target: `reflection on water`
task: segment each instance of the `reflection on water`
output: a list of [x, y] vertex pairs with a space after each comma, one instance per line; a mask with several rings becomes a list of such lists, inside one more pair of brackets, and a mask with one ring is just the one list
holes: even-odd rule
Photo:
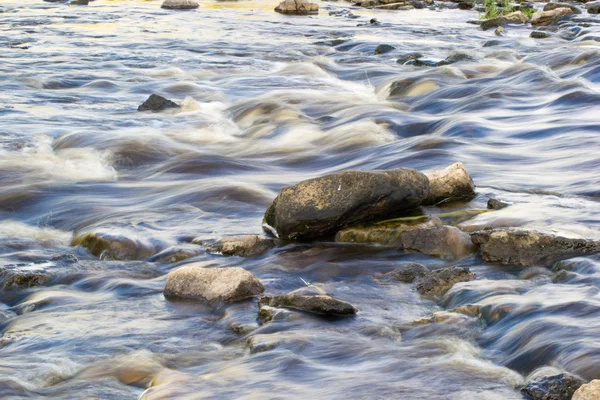
[[[467, 266], [479, 276], [477, 281], [458, 284], [440, 301], [419, 296], [410, 285], [380, 279], [404, 261], [416, 261], [435, 269], [448, 265], [448, 261], [383, 249], [330, 245], [285, 247], [255, 259], [226, 258], [201, 252], [192, 259], [208, 266], [242, 266], [258, 276], [272, 295], [302, 287], [302, 278], [357, 306], [361, 313], [353, 320], [331, 321], [297, 313], [260, 327], [256, 323], [256, 303], [251, 301], [216, 309], [195, 302], [167, 302], [162, 295], [165, 274], [179, 263], [101, 261], [70, 244], [73, 233], [114, 228], [164, 247], [184, 244], [194, 237], [217, 238], [227, 234], [260, 233], [262, 214], [281, 186], [337, 170], [411, 167], [427, 171], [462, 160], [478, 185], [478, 197], [469, 204], [454, 205], [444, 211], [484, 209], [490, 195], [515, 204], [508, 209], [480, 214], [459, 223], [467, 231], [489, 226], [523, 226], [577, 237], [600, 238], [599, 167], [600, 50], [597, 17], [585, 15], [589, 25], [582, 30], [575, 22], [562, 23], [558, 37], [539, 41], [529, 38], [529, 27], [510, 28], [508, 37], [499, 38], [464, 22], [477, 17], [476, 12], [415, 10], [408, 12], [353, 10], [358, 19], [339, 12], [350, 4], [322, 2], [319, 16], [300, 18], [275, 14], [269, 1], [205, 2], [193, 13], [160, 10], [160, 1], [95, 1], [85, 8], [33, 1], [1, 0], [0, 109], [0, 284], [0, 397], [5, 398], [168, 398], [339, 398], [342, 392], [357, 398], [519, 399], [513, 387], [541, 368], [564, 370], [591, 379], [600, 377], [595, 333], [598, 329], [598, 257], [575, 259], [561, 272], [486, 266], [473, 255], [450, 265]], [[435, 62], [461, 51], [467, 60], [437, 68], [402, 65], [395, 61], [415, 51]], [[135, 110], [153, 92], [183, 104], [181, 110], [155, 114]], [[463, 307], [479, 310], [478, 317], [450, 311], [448, 318], [420, 326], [412, 323], [435, 312]], [[372, 55], [378, 44], [394, 45], [392, 53]], [[498, 39], [497, 46], [483, 46], [486, 41]], [[382, 24], [368, 23], [375, 16]]]

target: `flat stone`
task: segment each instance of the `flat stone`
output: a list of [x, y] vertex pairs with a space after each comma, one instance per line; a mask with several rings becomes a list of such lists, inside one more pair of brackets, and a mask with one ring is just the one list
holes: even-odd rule
[[267, 229], [271, 228], [284, 240], [312, 239], [333, 234], [343, 227], [370, 220], [395, 216], [404, 211], [411, 210], [419, 206], [429, 193], [429, 180], [424, 174], [412, 169], [397, 169], [384, 171], [345, 171], [301, 182], [295, 185], [282, 188], [280, 192], [266, 212], [264, 220]]
[[432, 271], [425, 275], [416, 278], [416, 287], [419, 293], [426, 295], [439, 296], [443, 295], [457, 283], [470, 281], [474, 279], [475, 275], [468, 268], [453, 267]]
[[240, 301], [257, 295], [264, 292], [264, 288], [261, 282], [252, 274], [242, 268], [237, 267], [215, 268], [206, 268], [198, 265], [190, 264], [177, 269], [169, 273], [166, 278], [166, 285], [164, 291], [165, 296], [172, 297], [194, 299], [202, 299], [211, 302], [228, 303]]
[[265, 306], [286, 308], [316, 314], [342, 317], [355, 315], [358, 312], [356, 308], [349, 303], [336, 299], [327, 295], [315, 295], [311, 296], [295, 293], [288, 294], [269, 297], [262, 297], [259, 301], [259, 308]]
[[143, 104], [138, 107], [138, 111], [142, 112], [145, 111], [150, 111], [157, 112], [172, 108], [179, 108], [180, 106], [174, 102], [156, 94], [152, 94]]
[[596, 400], [600, 399], [600, 379], [598, 379], [582, 385], [577, 389], [573, 395], [572, 400]]
[[600, 252], [600, 242], [591, 240], [569, 238], [527, 230], [511, 228], [500, 228], [496, 229], [476, 231], [471, 234], [471, 238], [474, 244], [480, 246], [482, 257], [485, 262], [497, 263], [520, 266], [549, 266], [557, 261], [577, 256], [581, 256]]
[[195, 9], [199, 7], [199, 3], [194, 0], [166, 0], [162, 3], [161, 8], [165, 9], [186, 10]]

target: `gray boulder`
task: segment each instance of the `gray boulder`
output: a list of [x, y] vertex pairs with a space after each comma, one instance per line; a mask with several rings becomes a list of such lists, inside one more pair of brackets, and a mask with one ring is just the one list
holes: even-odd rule
[[346, 226], [374, 219], [390, 217], [417, 207], [426, 199], [429, 193], [429, 180], [424, 174], [412, 169], [396, 169], [384, 171], [345, 171], [313, 179], [303, 181], [295, 185], [282, 188], [280, 192], [266, 212], [264, 222], [278, 234], [280, 238], [286, 240], [311, 239], [331, 234]]
[[585, 382], [579, 378], [569, 374], [564, 373], [560, 375], [539, 377], [529, 382], [520, 388], [520, 391], [523, 395], [532, 400], [568, 400], [575, 399], [574, 394]]
[[275, 9], [275, 11], [282, 14], [303, 15], [318, 14], [319, 6], [306, 0], [283, 0]]
[[338, 316], [342, 317], [355, 315], [358, 311], [354, 306], [348, 303], [323, 294], [317, 295], [305, 295], [297, 293], [291, 293], [287, 294], [270, 297], [263, 297], [258, 301], [259, 309], [265, 306], [286, 308], [296, 310], [317, 314], [332, 316]]
[[177, 269], [169, 273], [166, 278], [166, 285], [164, 291], [165, 297], [171, 297], [195, 299], [202, 299], [210, 302], [229, 303], [243, 300], [257, 295], [264, 292], [264, 288], [261, 282], [252, 274], [242, 268], [237, 267], [215, 268], [205, 268], [199, 265], [191, 264]]
[[565, 7], [558, 8], [548, 11], [541, 11], [536, 13], [532, 16], [531, 23], [533, 27], [542, 26], [547, 26], [554, 25], [558, 22], [561, 17], [574, 14], [571, 8]]
[[425, 173], [429, 181], [429, 194], [423, 203], [429, 205], [437, 204], [443, 202], [462, 200], [470, 200], [476, 195], [475, 190], [475, 186], [470, 176], [461, 162], [457, 162], [442, 170], [437, 170]]
[[225, 256], [255, 257], [263, 254], [275, 247], [279, 242], [275, 239], [257, 235], [245, 235], [243, 236], [236, 236], [224, 237], [215, 243], [209, 244], [197, 238], [192, 243], [205, 245], [208, 252], [221, 254]]
[[138, 107], [138, 111], [142, 112], [147, 111], [157, 112], [172, 108], [179, 108], [180, 106], [172, 101], [165, 98], [156, 94], [152, 94], [145, 102]]
[[502, 16], [500, 16], [486, 20], [481, 23], [481, 29], [486, 30], [493, 28], [510, 24], [524, 24], [528, 22], [529, 18], [525, 14], [520, 11], [516, 11], [509, 14]]
[[456, 267], [451, 267], [433, 271], [417, 278], [415, 282], [416, 288], [421, 294], [435, 296], [442, 296], [457, 283], [470, 281], [475, 279], [475, 275], [468, 268]]
[[508, 265], [525, 266], [548, 266], [559, 260], [600, 252], [600, 242], [591, 240], [569, 238], [527, 230], [511, 228], [499, 228], [490, 230], [483, 230], [471, 233], [471, 238], [474, 244], [480, 247], [482, 257], [485, 262], [495, 262]]
[[166, 9], [187, 10], [191, 9], [195, 9], [199, 7], [199, 3], [194, 0], [165, 0], [161, 6], [161, 8]]

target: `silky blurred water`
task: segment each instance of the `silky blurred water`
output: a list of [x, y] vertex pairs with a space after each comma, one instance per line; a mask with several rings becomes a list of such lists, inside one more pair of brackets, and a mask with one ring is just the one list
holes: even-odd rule
[[[324, 244], [289, 246], [252, 259], [203, 254], [175, 265], [146, 260], [125, 262], [99, 260], [82, 249], [70, 247], [72, 235], [94, 229], [117, 230], [164, 247], [186, 244], [191, 238], [260, 233], [263, 213], [282, 186], [338, 170], [410, 167], [425, 171], [462, 161], [479, 188], [473, 202], [424, 212], [484, 209], [490, 195], [512, 203], [511, 207], [459, 222], [465, 231], [490, 226], [522, 226], [573, 237], [600, 238], [600, 20], [588, 13], [562, 24], [554, 39], [529, 39], [530, 27], [511, 27], [502, 39], [464, 22], [477, 18], [477, 11], [444, 10], [378, 11], [353, 8], [349, 3], [320, 2], [319, 16], [289, 17], [273, 13], [274, 1], [203, 2], [198, 10], [183, 12], [161, 10], [159, 1], [96, 0], [86, 7], [38, 1], [0, 0], [0, 282], [0, 398], [127, 399], [204, 399], [304, 398], [519, 399], [515, 386], [537, 371], [567, 371], [589, 379], [600, 378], [597, 332], [600, 321], [600, 258], [573, 259], [560, 277], [548, 270], [486, 266], [475, 255], [454, 262], [385, 249]], [[197, 302], [168, 302], [162, 295], [165, 273], [191, 260], [209, 266], [242, 266], [260, 278], [270, 295], [301, 288], [303, 278], [361, 310], [355, 319], [332, 321], [298, 313], [240, 336], [229, 325], [255, 324], [257, 305], [252, 300], [216, 309]], [[478, 280], [458, 284], [442, 299], [422, 298], [411, 285], [385, 280], [382, 275], [411, 260], [436, 268], [452, 265], [471, 267]], [[459, 51], [470, 57], [456, 64], [434, 68], [398, 64], [396, 59], [416, 51], [437, 62]], [[154, 92], [184, 105], [180, 111], [137, 113], [137, 106]], [[473, 304], [481, 308], [481, 318], [452, 313], [450, 319], [418, 326], [412, 322], [440, 311]], [[6, 281], [17, 271], [50, 275], [45, 285], [29, 288], [6, 287]], [[378, 44], [394, 45], [392, 53], [372, 55]]]

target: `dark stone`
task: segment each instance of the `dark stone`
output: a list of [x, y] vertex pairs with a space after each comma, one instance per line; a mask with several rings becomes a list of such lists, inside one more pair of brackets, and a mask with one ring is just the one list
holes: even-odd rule
[[306, 180], [292, 186], [284, 187], [265, 213], [264, 222], [276, 231], [281, 239], [289, 240], [312, 239], [335, 233], [343, 227], [370, 220], [396, 216], [401, 213], [418, 207], [429, 194], [429, 180], [424, 174], [412, 169], [398, 169], [383, 171], [345, 171], [317, 178]]
[[591, 14], [600, 14], [600, 1], [593, 1], [595, 2], [590, 2], [586, 3], [585, 7], [586, 7], [588, 13]]
[[484, 43], [483, 47], [491, 47], [501, 45], [503, 42], [500, 40], [489, 40]]
[[414, 59], [405, 63], [405, 65], [411, 65], [419, 67], [436, 67], [440, 64], [437, 62], [430, 60]]
[[574, 393], [585, 382], [579, 378], [569, 374], [565, 373], [553, 376], [540, 377], [533, 380], [520, 388], [520, 392], [528, 399], [535, 400], [571, 400]]
[[326, 295], [318, 295], [310, 296], [293, 293], [270, 297], [264, 297], [260, 299], [258, 303], [260, 308], [264, 306], [287, 308], [317, 314], [333, 316], [352, 316], [357, 313], [357, 309], [349, 303], [342, 301]]
[[161, 6], [161, 8], [165, 9], [184, 10], [189, 10], [198, 8], [199, 4], [194, 0], [165, 0]]
[[471, 238], [474, 244], [480, 246], [482, 257], [485, 262], [495, 262], [508, 265], [525, 266], [548, 266], [557, 261], [577, 256], [581, 256], [600, 252], [600, 242], [586, 239], [575, 239], [541, 233], [534, 231], [511, 228], [500, 228], [496, 229], [478, 231], [471, 234]]
[[551, 36], [548, 32], [536, 30], [531, 32], [530, 37], [536, 39], [542, 39], [547, 38]]
[[430, 272], [425, 266], [417, 263], [411, 263], [400, 268], [394, 270], [386, 274], [385, 275], [391, 279], [394, 280], [406, 283], [411, 283], [419, 277], [424, 276]]
[[138, 111], [151, 111], [156, 112], [165, 110], [171, 108], [179, 108], [179, 105], [178, 105], [172, 101], [165, 98], [156, 94], [152, 94], [143, 104], [138, 107]]
[[426, 295], [440, 296], [446, 293], [455, 284], [461, 282], [465, 282], [473, 280], [475, 276], [468, 268], [458, 267], [451, 267], [433, 271], [432, 271], [425, 275], [421, 276], [416, 279], [416, 287], [419, 293]]
[[495, 210], [499, 210], [508, 207], [510, 204], [497, 199], [492, 197], [493, 198], [488, 199], [487, 206], [488, 209]]
[[474, 60], [474, 57], [469, 54], [462, 52], [454, 52], [454, 53], [450, 55], [444, 60], [439, 63], [439, 65], [447, 65], [463, 61], [470, 61]]
[[544, 6], [543, 11], [550, 11], [559, 8], [567, 8], [571, 9], [574, 14], [581, 14], [582, 12], [580, 9], [570, 4], [566, 3], [557, 3], [551, 2], [549, 3], [548, 3]]
[[7, 290], [40, 286], [44, 285], [50, 278], [50, 275], [44, 272], [38, 271], [20, 271], [16, 269], [6, 269], [0, 272], [0, 281], [2, 284], [2, 289]]
[[423, 57], [423, 54], [416, 52], [412, 52], [414, 53], [409, 53], [400, 57], [397, 61], [398, 64], [406, 64], [408, 61], [418, 59]]
[[376, 47], [374, 51], [374, 55], [384, 54], [392, 51], [395, 50], [395, 47], [390, 45], [385, 44], [381, 44]]
[[469, 1], [463, 1], [458, 3], [458, 8], [462, 10], [469, 10], [473, 8], [474, 6], [473, 2]]

